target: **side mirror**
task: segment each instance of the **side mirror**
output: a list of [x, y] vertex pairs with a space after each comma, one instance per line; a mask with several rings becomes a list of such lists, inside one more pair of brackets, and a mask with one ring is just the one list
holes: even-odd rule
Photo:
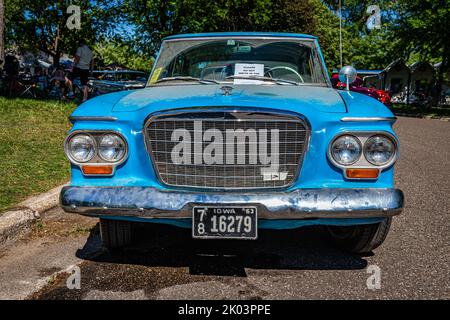
[[350, 84], [355, 81], [357, 76], [357, 72], [355, 68], [351, 66], [344, 66], [339, 72], [339, 81], [342, 83], [346, 83], [346, 89], [348, 92]]

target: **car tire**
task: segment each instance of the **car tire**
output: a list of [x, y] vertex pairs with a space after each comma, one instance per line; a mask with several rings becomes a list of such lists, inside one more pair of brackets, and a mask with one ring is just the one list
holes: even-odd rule
[[118, 249], [130, 244], [132, 239], [132, 223], [125, 221], [121, 221], [104, 219], [100, 219], [100, 231], [101, 237], [104, 247], [111, 250]]
[[368, 253], [375, 249], [383, 243], [386, 238], [390, 228], [392, 218], [385, 218], [381, 223], [352, 226], [331, 226], [327, 227], [328, 232], [334, 245], [346, 251], [363, 254], [364, 253]]

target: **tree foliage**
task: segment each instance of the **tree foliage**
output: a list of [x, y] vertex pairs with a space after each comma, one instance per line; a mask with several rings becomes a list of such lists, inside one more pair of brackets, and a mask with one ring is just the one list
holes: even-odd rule
[[399, 40], [398, 45], [399, 53], [407, 57], [414, 54], [424, 60], [429, 61], [442, 61], [445, 67], [448, 71], [450, 54], [450, 0], [399, 0], [397, 4], [397, 11], [399, 15], [397, 22], [392, 28], [392, 32]]
[[203, 0], [173, 0], [169, 1], [163, 0], [124, 0], [123, 9], [124, 16], [128, 22], [135, 25], [137, 32], [134, 40], [139, 41], [144, 49], [153, 53], [158, 50], [162, 39], [166, 36], [179, 33], [194, 32], [235, 31], [247, 31], [264, 30], [270, 19], [270, 0], [221, 0], [217, 1]]
[[393, 33], [399, 38], [399, 54], [407, 57], [416, 56], [422, 61], [441, 62], [441, 66], [438, 70], [437, 79], [437, 89], [434, 93], [434, 102], [438, 101], [443, 81], [450, 71], [450, 0], [399, 0], [397, 6], [397, 10], [399, 14], [398, 22], [392, 27]]
[[221, 0], [217, 1], [201, 0], [176, 0], [168, 1], [158, 0], [154, 1], [146, 0], [124, 0], [123, 12], [128, 22], [137, 26], [137, 33], [132, 40], [139, 42], [144, 51], [153, 53], [157, 51], [163, 38], [172, 34], [192, 32], [256, 31], [291, 32], [317, 35], [322, 46], [325, 58], [330, 66], [337, 66], [339, 62], [339, 50], [338, 31], [339, 21], [337, 16], [331, 12], [321, 0]]
[[[96, 46], [96, 52], [103, 61], [114, 61], [132, 67], [146, 70], [151, 61], [150, 57], [156, 53], [163, 38], [173, 34], [193, 32], [257, 31], [291, 32], [312, 34], [318, 36], [329, 70], [339, 67], [339, 22], [337, 0], [119, 0], [92, 0], [88, 1], [72, 0], [72, 4], [79, 4], [82, 9], [82, 29], [78, 31], [68, 30], [65, 26], [67, 1], [57, 0], [8, 0], [5, 13], [7, 41], [32, 51], [41, 50], [55, 57], [63, 52], [70, 53], [74, 51], [78, 38], [83, 37]], [[434, 62], [443, 61], [443, 69], [449, 68], [450, 18], [449, 0], [345, 0], [342, 7], [343, 27], [343, 54], [344, 64], [353, 64], [356, 68], [381, 69], [397, 58], [417, 58]], [[381, 8], [382, 24], [381, 29], [367, 30], [366, 23], [369, 16], [367, 9], [371, 5], [377, 5]], [[118, 34], [119, 26], [124, 26], [126, 31]]]
[[153, 62], [153, 58], [149, 54], [136, 52], [136, 50], [126, 42], [118, 40], [114, 40], [110, 41], [103, 41], [95, 44], [93, 48], [96, 59], [96, 65], [100, 68], [115, 63], [125, 66], [129, 69], [150, 72]]
[[33, 52], [42, 51], [52, 57], [57, 64], [62, 53], [74, 53], [79, 40], [82, 38], [91, 43], [98, 39], [99, 31], [104, 29], [106, 25], [112, 23], [112, 19], [108, 16], [105, 4], [102, 0], [92, 1], [72, 1], [73, 4], [81, 6], [81, 29], [70, 29], [65, 25], [71, 14], [67, 12], [68, 2], [64, 1], [40, 0], [8, 0], [6, 10], [6, 31], [9, 44], [15, 44], [22, 50], [28, 50]]

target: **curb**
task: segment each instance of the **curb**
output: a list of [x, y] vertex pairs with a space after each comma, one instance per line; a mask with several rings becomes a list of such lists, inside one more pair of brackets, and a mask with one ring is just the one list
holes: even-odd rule
[[39, 220], [41, 214], [57, 206], [61, 189], [65, 185], [61, 185], [45, 193], [30, 198], [18, 204], [14, 209], [4, 212], [0, 216], [0, 246], [8, 242], [15, 240], [21, 233], [23, 231], [30, 227], [38, 218]]
[[450, 117], [429, 116], [423, 115], [411, 114], [403, 113], [393, 113], [397, 116], [406, 117], [417, 118], [428, 119], [444, 121], [449, 121], [450, 123]]

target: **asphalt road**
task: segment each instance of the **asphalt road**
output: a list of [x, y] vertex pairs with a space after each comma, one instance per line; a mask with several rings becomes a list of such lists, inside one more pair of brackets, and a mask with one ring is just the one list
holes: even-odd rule
[[[0, 250], [0, 298], [65, 299], [301, 299], [450, 299], [450, 122], [409, 118], [400, 118], [395, 126], [401, 142], [401, 157], [396, 169], [396, 184], [406, 195], [406, 207], [402, 214], [394, 218], [390, 233], [383, 245], [367, 257], [344, 253], [331, 247], [322, 229], [315, 227], [284, 231], [263, 230], [256, 242], [235, 242], [229, 241], [201, 243], [191, 240], [189, 231], [168, 226], [150, 224], [139, 232], [139, 244], [112, 255], [101, 248], [96, 220], [62, 213], [59, 209], [49, 212], [44, 218], [43, 223], [35, 227], [32, 233], [14, 245]], [[62, 272], [74, 265], [79, 266], [81, 271], [81, 289], [68, 290], [65, 283], [69, 273]], [[369, 290], [366, 285], [369, 265], [377, 265], [381, 271], [381, 289]]]

